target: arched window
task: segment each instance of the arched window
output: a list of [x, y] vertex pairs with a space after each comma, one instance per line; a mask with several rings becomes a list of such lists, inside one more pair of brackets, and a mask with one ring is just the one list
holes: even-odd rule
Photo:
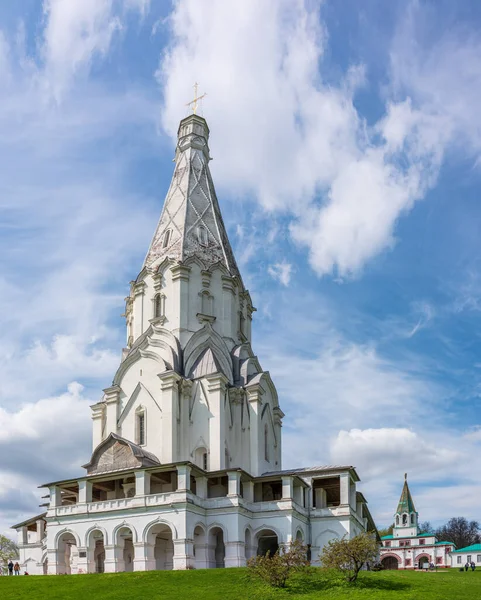
[[165, 306], [166, 298], [163, 293], [159, 293], [154, 296], [153, 301], [153, 319], [160, 319], [162, 325], [166, 317], [165, 312]]
[[165, 248], [169, 245], [171, 234], [171, 230], [169, 229], [167, 230], [166, 230], [164, 234], [162, 247]]
[[156, 294], [155, 298], [154, 299], [154, 318], [158, 318], [158, 317], [162, 316], [162, 298], [160, 294]]
[[139, 445], [145, 445], [146, 441], [146, 415], [144, 407], [139, 407], [136, 412], [136, 443]]
[[197, 237], [199, 244], [203, 246], [207, 246], [208, 244], [208, 234], [206, 228], [201, 225], [197, 227]]
[[411, 522], [411, 524], [414, 524], [415, 520], [414, 521], [414, 516], [413, 512], [410, 516]]
[[399, 519], [399, 515], [397, 515], [396, 518], [396, 525], [399, 525], [400, 521]]
[[269, 445], [268, 432], [268, 428], [267, 424], [265, 424], [264, 431], [264, 448], [265, 460], [269, 462]]
[[407, 525], [407, 514], [403, 514], [402, 519], [402, 523], [403, 525]]

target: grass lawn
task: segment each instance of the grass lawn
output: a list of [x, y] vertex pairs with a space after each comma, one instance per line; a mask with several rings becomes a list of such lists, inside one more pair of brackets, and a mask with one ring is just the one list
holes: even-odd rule
[[357, 585], [349, 586], [342, 581], [337, 574], [317, 569], [308, 580], [293, 579], [288, 588], [283, 590], [272, 590], [249, 578], [246, 569], [212, 569], [214, 570], [170, 571], [92, 575], [0, 577], [0, 600], [7, 600], [178, 600], [224, 600], [319, 599], [354, 600], [359, 599], [380, 600], [384, 599], [421, 600], [479, 600], [481, 596], [481, 571], [462, 573], [456, 569], [434, 572], [385, 571], [376, 573], [362, 572]]

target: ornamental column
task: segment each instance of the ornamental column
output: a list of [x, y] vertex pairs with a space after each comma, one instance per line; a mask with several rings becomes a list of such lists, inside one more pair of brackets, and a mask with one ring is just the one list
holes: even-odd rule
[[240, 541], [235, 541], [231, 542], [225, 542], [225, 567], [240, 567], [246, 565], [245, 552], [245, 543]]
[[112, 545], [104, 545], [105, 554], [104, 569], [104, 573], [113, 573], [123, 571], [123, 568], [118, 568], [123, 566], [123, 547]]
[[259, 463], [264, 455], [262, 451], [263, 449], [260, 444], [260, 427], [262, 404], [262, 397], [263, 391], [260, 385], [255, 385], [247, 388], [247, 398], [251, 409], [250, 428], [250, 451], [251, 463], [250, 474], [254, 476], [260, 475], [259, 470]]
[[225, 463], [225, 443], [226, 439], [225, 430], [226, 423], [225, 408], [225, 397], [228, 381], [224, 374], [219, 373], [205, 377], [208, 383], [209, 403], [212, 415], [209, 421], [210, 459], [209, 470], [213, 471], [224, 469], [228, 467]]
[[142, 471], [135, 471], [135, 496], [144, 496], [150, 494], [150, 486], [151, 476], [150, 472]]
[[134, 544], [134, 550], [133, 571], [147, 571], [156, 569], [155, 550], [155, 545], [151, 543], [147, 542], [139, 542]]
[[173, 540], [174, 547], [173, 566], [173, 570], [183, 570], [195, 567], [195, 561], [193, 553], [193, 539], [183, 538], [185, 539], [179, 539]]
[[161, 438], [161, 452], [160, 459], [162, 463], [174, 463], [177, 459], [178, 418], [179, 414], [178, 406], [179, 402], [179, 383], [182, 379], [180, 375], [173, 371], [168, 371], [158, 375], [161, 385], [161, 404], [162, 410], [160, 440]]
[[106, 407], [106, 435], [108, 436], [109, 433], [117, 434], [118, 407], [119, 395], [121, 388], [118, 386], [112, 386], [103, 390], [105, 394], [104, 399]]

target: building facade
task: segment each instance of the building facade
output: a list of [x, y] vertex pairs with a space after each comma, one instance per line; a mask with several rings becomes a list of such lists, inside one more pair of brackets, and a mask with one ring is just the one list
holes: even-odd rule
[[393, 533], [382, 537], [382, 546], [380, 552], [381, 564], [387, 569], [421, 569], [430, 565], [441, 568], [451, 567], [451, 554], [456, 546], [450, 542], [438, 542], [434, 535], [427, 533], [419, 533], [418, 517], [409, 488], [406, 475], [404, 484], [394, 519]]
[[30, 573], [74, 573], [243, 566], [248, 558], [301, 538], [309, 547], [313, 564], [329, 539], [375, 529], [364, 496], [356, 489], [359, 477], [352, 466], [335, 466], [283, 471], [281, 461], [282, 413], [275, 386], [268, 372], [264, 371], [251, 346], [251, 324], [255, 308], [241, 278], [224, 226], [209, 168], [209, 130], [205, 119], [193, 114], [180, 122], [173, 177], [155, 233], [143, 265], [126, 298], [126, 346], [111, 386], [105, 389], [101, 400], [92, 406], [93, 452], [83, 477], [44, 484], [49, 489], [47, 512], [15, 526], [19, 535], [21, 561]]
[[474, 544], [469, 546], [455, 550], [451, 554], [451, 567], [463, 568], [468, 563], [471, 565], [473, 562], [477, 568], [481, 568], [481, 544]]

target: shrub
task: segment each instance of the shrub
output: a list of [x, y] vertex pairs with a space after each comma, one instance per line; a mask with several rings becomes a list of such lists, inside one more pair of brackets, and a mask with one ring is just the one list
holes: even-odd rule
[[307, 569], [309, 562], [307, 559], [307, 548], [301, 541], [297, 540], [287, 548], [279, 549], [271, 556], [269, 552], [265, 555], [256, 557], [249, 559], [247, 564], [252, 575], [259, 578], [271, 586], [277, 588], [285, 588], [288, 579], [295, 573]]
[[324, 547], [323, 553], [320, 557], [321, 562], [325, 567], [335, 569], [342, 573], [346, 578], [348, 582], [352, 583], [356, 581], [359, 572], [364, 565], [368, 562], [375, 561], [378, 555], [378, 543], [374, 534], [370, 533], [362, 533], [349, 540], [345, 538], [332, 540]]

